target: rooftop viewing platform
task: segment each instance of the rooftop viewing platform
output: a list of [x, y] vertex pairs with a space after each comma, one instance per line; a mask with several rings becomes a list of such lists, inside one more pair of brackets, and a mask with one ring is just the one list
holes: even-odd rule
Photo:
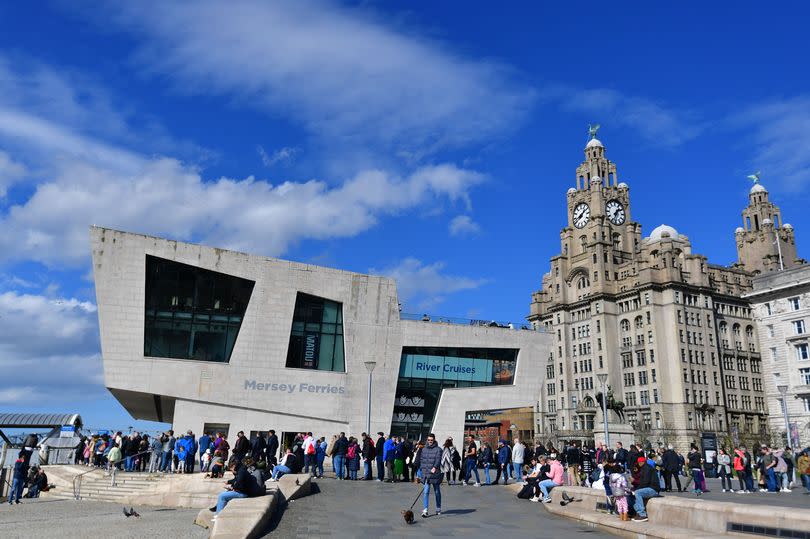
[[456, 317], [439, 316], [428, 314], [417, 314], [400, 312], [400, 320], [418, 321], [459, 325], [465, 325], [483, 327], [494, 327], [506, 329], [545, 332], [545, 328], [539, 328], [535, 329], [531, 324], [525, 321], [519, 322], [500, 321], [480, 319], [472, 319]]

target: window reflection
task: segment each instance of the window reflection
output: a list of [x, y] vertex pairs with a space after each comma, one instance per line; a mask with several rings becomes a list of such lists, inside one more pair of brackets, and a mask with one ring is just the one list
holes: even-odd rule
[[337, 302], [299, 292], [297, 295], [289, 345], [286, 366], [293, 368], [303, 368], [341, 372], [345, 372], [342, 314], [342, 304]]
[[254, 285], [254, 281], [147, 255], [146, 260], [146, 286], [144, 356], [219, 362], [228, 362], [230, 358]]

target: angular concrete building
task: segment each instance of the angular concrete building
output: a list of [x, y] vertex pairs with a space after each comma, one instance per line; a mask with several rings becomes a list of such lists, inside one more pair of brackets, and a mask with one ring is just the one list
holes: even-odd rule
[[307, 430], [326, 436], [342, 431], [356, 436], [367, 429], [420, 437], [429, 432], [461, 439], [466, 412], [536, 406], [552, 338], [545, 332], [471, 321], [407, 319], [400, 312], [395, 281], [389, 279], [95, 227], [90, 230], [106, 387], [135, 418], [173, 423], [175, 430], [250, 432], [274, 429], [281, 434]]

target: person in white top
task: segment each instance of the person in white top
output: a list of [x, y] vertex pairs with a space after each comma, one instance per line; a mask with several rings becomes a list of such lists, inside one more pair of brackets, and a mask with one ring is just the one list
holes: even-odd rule
[[519, 438], [515, 438], [512, 450], [512, 464], [515, 481], [520, 482], [522, 481], [523, 464], [524, 460], [525, 449], [524, 445], [520, 442]]
[[304, 454], [304, 473], [310, 473], [310, 465], [314, 473], [317, 464], [316, 453], [316, 441], [311, 432], [307, 432], [302, 445], [302, 449]]

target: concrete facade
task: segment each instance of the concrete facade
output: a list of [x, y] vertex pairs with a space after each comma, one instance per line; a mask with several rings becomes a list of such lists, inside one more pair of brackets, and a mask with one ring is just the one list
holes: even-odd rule
[[[644, 238], [641, 224], [631, 219], [630, 187], [619, 179], [617, 165], [606, 158], [604, 145], [593, 137], [584, 149], [585, 159], [577, 168], [574, 186], [567, 191], [568, 222], [560, 231], [561, 253], [550, 260], [550, 271], [543, 276], [541, 288], [532, 295], [530, 322], [551, 332], [555, 343], [546, 360], [546, 380], [541, 401], [543, 437], [559, 440], [602, 440], [596, 396], [602, 392], [596, 375], [608, 374], [608, 392], [619, 411], [610, 411], [610, 422], [631, 424], [638, 442], [671, 443], [684, 449], [707, 433], [737, 443], [766, 439], [768, 414], [763, 383], [763, 366], [751, 305], [742, 295], [750, 291], [756, 272], [778, 270], [778, 254], [773, 243], [774, 218], [781, 224], [779, 208], [768, 201], [767, 191], [758, 183], [751, 191], [748, 208], [743, 212], [747, 229], [739, 228], [735, 236], [741, 260], [731, 267], [710, 264], [706, 257], [692, 252], [690, 239], [670, 226], [660, 225]], [[778, 226], [784, 259], [798, 265], [792, 226]]]
[[[519, 349], [514, 383], [510, 385], [444, 390], [433, 424], [438, 436], [462, 436], [465, 410], [536, 405], [542, 374], [542, 359], [548, 355], [550, 336], [537, 331], [400, 320], [396, 283], [390, 279], [95, 227], [90, 230], [106, 387], [135, 418], [171, 422], [178, 431], [202, 432], [204, 423], [228, 424], [231, 432], [275, 429], [278, 433], [308, 430], [324, 436], [343, 431], [356, 436], [366, 430], [368, 373], [364, 362], [374, 361], [372, 392], [371, 431], [389, 431], [403, 346], [488, 347]], [[148, 255], [247, 279], [256, 282], [228, 363], [148, 357], [144, 356], [145, 260]], [[345, 373], [285, 367], [296, 295], [300, 292], [342, 303], [345, 356]]]
[[757, 325], [760, 347], [763, 352], [766, 369], [771, 375], [763, 378], [772, 427], [780, 436], [780, 444], [784, 442], [785, 426], [782, 398], [776, 386], [786, 385], [788, 389], [786, 401], [789, 421], [796, 424], [796, 431], [791, 433], [791, 447], [806, 447], [810, 442], [810, 328], [810, 266], [804, 265], [787, 270], [762, 274], [753, 280], [753, 291], [745, 295], [752, 304]]

